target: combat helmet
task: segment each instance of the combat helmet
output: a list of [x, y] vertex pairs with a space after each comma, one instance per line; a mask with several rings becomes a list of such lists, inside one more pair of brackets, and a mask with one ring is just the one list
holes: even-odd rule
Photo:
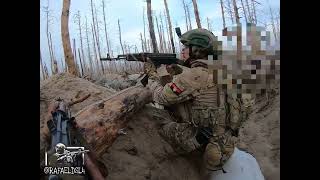
[[211, 32], [206, 29], [200, 28], [197, 29], [195, 29], [188, 31], [181, 35], [180, 40], [181, 43], [186, 46], [196, 46], [204, 49], [208, 49], [211, 55], [216, 48], [217, 37]]

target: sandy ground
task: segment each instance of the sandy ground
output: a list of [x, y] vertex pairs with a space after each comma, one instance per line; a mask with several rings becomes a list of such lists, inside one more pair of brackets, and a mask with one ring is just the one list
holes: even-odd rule
[[270, 99], [268, 104], [265, 99], [255, 105], [254, 112], [250, 116], [248, 121], [244, 125], [240, 132], [240, 142], [239, 146], [243, 148], [255, 157], [260, 165], [264, 175], [267, 180], [280, 180], [280, 95], [279, 94]]
[[199, 179], [199, 166], [195, 164], [191, 158], [179, 156], [175, 153], [169, 144], [160, 137], [157, 130], [158, 128], [156, 124], [152, 119], [152, 114], [161, 112], [162, 111], [149, 106], [143, 110], [131, 119], [126, 129], [127, 135], [120, 136], [109, 150], [103, 157], [105, 163], [108, 168], [109, 174], [109, 179], [114, 180], [127, 180], [131, 179], [144, 180], [148, 179], [152, 180], [165, 179], [176, 180], [181, 179], [186, 180]]
[[[132, 117], [125, 131], [128, 134], [119, 136], [107, 153], [103, 155], [103, 161], [108, 169], [108, 180], [124, 180], [128, 179], [143, 180], [156, 180], [160, 179], [173, 180], [195, 180], [200, 179], [199, 172], [200, 169], [201, 155], [195, 154], [184, 156], [178, 156], [173, 150], [170, 145], [159, 136], [157, 123], [152, 116], [155, 114], [167, 114], [161, 110], [147, 106], [133, 117]], [[253, 155], [258, 161], [264, 175], [267, 180], [275, 180], [280, 179], [280, 94], [270, 98], [268, 105], [266, 105], [266, 100], [260, 101], [255, 107], [253, 112], [240, 131], [239, 147], [244, 149]], [[100, 86], [79, 78], [74, 78], [68, 75], [58, 75], [40, 85], [40, 129], [44, 127], [43, 120], [48, 104], [53, 98], [60, 97], [69, 100], [77, 96], [83, 96], [90, 92], [91, 96], [87, 100], [74, 106], [71, 111], [75, 113], [90, 104], [107, 97], [116, 92]], [[40, 151], [43, 146], [43, 139], [40, 139]]]

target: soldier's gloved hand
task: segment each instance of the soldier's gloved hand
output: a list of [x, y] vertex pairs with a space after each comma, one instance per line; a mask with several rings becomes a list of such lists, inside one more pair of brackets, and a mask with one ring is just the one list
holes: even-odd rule
[[183, 70], [183, 69], [176, 64], [170, 64], [172, 65], [167, 65], [166, 68], [168, 73], [169, 73], [173, 76], [174, 75], [181, 74]]
[[150, 78], [152, 75], [152, 74], [156, 73], [156, 67], [150, 59], [150, 58], [147, 57], [146, 60], [147, 58], [147, 62], [144, 63], [144, 68], [143, 66], [144, 72], [145, 74], [149, 74]]
[[150, 89], [152, 93], [153, 92], [159, 87], [163, 87], [162, 86], [158, 80], [154, 78], [155, 79], [149, 78], [148, 81], [148, 83], [146, 87]]

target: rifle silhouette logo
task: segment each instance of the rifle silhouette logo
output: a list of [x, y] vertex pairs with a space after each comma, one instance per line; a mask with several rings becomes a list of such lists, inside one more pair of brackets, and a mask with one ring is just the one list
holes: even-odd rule
[[[71, 164], [75, 162], [77, 157], [77, 156], [82, 155], [82, 159], [84, 159], [84, 153], [90, 152], [88, 151], [90, 150], [85, 150], [84, 147], [67, 147], [63, 144], [62, 143], [58, 143], [55, 147], [55, 152], [53, 155], [57, 158], [57, 162], [62, 163], [71, 163]], [[47, 160], [47, 153], [46, 155], [46, 162]], [[84, 162], [83, 160], [83, 164], [84, 166]]]

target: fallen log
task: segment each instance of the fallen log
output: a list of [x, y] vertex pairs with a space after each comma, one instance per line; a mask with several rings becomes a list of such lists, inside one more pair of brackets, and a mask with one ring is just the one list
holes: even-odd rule
[[[93, 162], [94, 163], [99, 165], [99, 170], [105, 171], [101, 156], [112, 144], [120, 133], [120, 130], [125, 127], [130, 117], [142, 108], [146, 104], [152, 101], [151, 92], [141, 86], [134, 86], [123, 90], [114, 94], [108, 89], [94, 84], [80, 78], [77, 78], [67, 74], [58, 74], [51, 78], [46, 82], [40, 86], [41, 97], [40, 106], [40, 171], [43, 171], [44, 157], [45, 151], [49, 145], [49, 132], [46, 123], [48, 111], [48, 105], [55, 99], [59, 97], [65, 100], [71, 108], [71, 115], [75, 118], [78, 129], [76, 130], [85, 148], [90, 150], [89, 154]], [[104, 174], [108, 172], [101, 172]]]
[[84, 141], [86, 147], [99, 158], [101, 157], [112, 144], [119, 134], [119, 131], [126, 126], [129, 117], [142, 108], [146, 104], [152, 102], [152, 96], [150, 91], [145, 88], [141, 86], [134, 86], [129, 88], [128, 88], [121, 91], [104, 100], [98, 102], [86, 107], [75, 115], [75, 119], [78, 132]]

